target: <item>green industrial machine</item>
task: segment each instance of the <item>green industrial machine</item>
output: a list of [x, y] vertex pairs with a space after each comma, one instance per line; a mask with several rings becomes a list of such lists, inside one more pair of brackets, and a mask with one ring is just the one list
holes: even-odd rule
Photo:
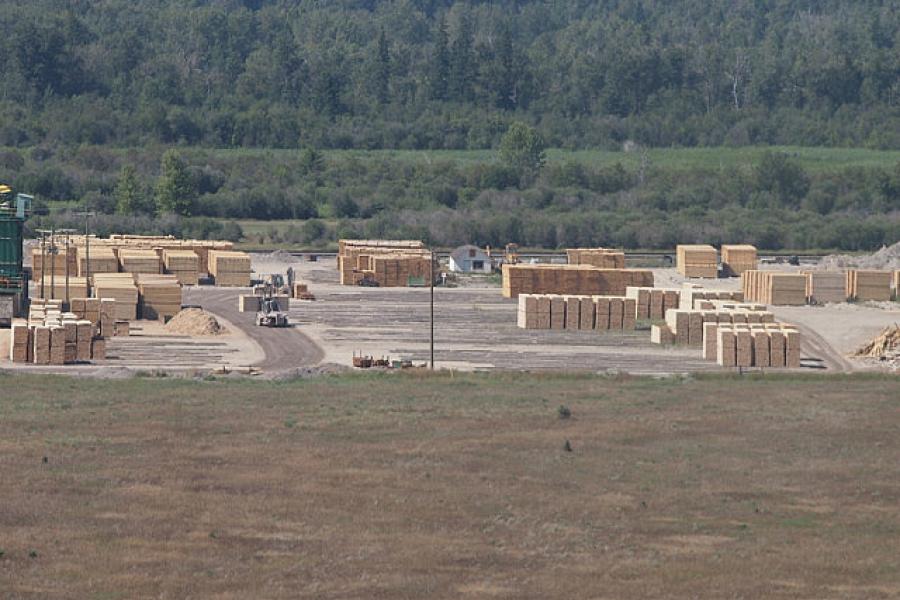
[[23, 265], [23, 229], [26, 216], [31, 207], [32, 197], [24, 194], [18, 194], [13, 198], [12, 190], [7, 185], [0, 185], [0, 326], [9, 326], [13, 318], [21, 316], [27, 307], [28, 297], [28, 281]]

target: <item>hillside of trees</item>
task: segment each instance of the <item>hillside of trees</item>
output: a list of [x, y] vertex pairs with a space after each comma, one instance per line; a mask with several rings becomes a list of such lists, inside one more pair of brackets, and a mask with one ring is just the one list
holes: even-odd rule
[[730, 2], [647, 0], [382, 0], [190, 0], [28, 0], [0, 0], [0, 78], [0, 146], [23, 147], [41, 144], [138, 146], [149, 143], [218, 147], [467, 149], [496, 147], [511, 121], [522, 121], [536, 127], [549, 146], [564, 148], [618, 148], [628, 139], [646, 146], [696, 146], [780, 144], [900, 148], [900, 4], [895, 0], [739, 0]]

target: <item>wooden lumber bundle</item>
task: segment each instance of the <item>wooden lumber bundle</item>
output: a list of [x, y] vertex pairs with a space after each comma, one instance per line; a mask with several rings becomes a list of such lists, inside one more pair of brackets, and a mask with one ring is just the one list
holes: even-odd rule
[[852, 270], [847, 272], [846, 279], [846, 285], [847, 295], [850, 299], [863, 301], [867, 300], [880, 301], [891, 300], [892, 271], [880, 270]]
[[363, 277], [363, 271], [372, 270], [367, 258], [364, 263], [360, 267], [359, 255], [369, 256], [397, 254], [410, 252], [421, 253], [427, 253], [423, 242], [418, 240], [375, 240], [353, 239], [340, 239], [338, 245], [337, 267], [340, 273], [340, 281], [342, 285], [356, 285]]
[[603, 248], [575, 248], [571, 249], [567, 249], [567, 262], [571, 265], [578, 265], [580, 264], [589, 265], [601, 268], [608, 268], [621, 269], [625, 268], [625, 255], [623, 251]]
[[745, 298], [742, 291], [722, 290], [714, 290], [703, 288], [691, 283], [685, 283], [681, 291], [679, 298], [680, 299], [679, 308], [686, 309], [699, 309], [703, 307], [702, 303], [710, 301], [720, 301], [743, 302]]
[[635, 326], [635, 302], [634, 298], [602, 296], [545, 294], [519, 294], [518, 299], [517, 325], [521, 328], [530, 329], [581, 330], [586, 331], [633, 330]]
[[93, 282], [93, 297], [101, 299], [101, 311], [103, 307], [103, 300], [113, 300], [114, 320], [133, 320], [137, 319], [138, 290], [134, 282], [134, 276], [129, 273], [115, 273], [99, 274], [92, 276]]
[[24, 363], [33, 362], [33, 341], [32, 330], [29, 326], [27, 321], [21, 320], [16, 320], [11, 324], [10, 347], [10, 360], [15, 363]]
[[163, 249], [163, 261], [165, 273], [175, 275], [179, 283], [183, 285], [197, 285], [199, 281], [200, 262], [199, 257], [194, 250], [172, 249]]
[[373, 279], [382, 287], [404, 287], [409, 285], [411, 281], [418, 281], [425, 285], [430, 285], [431, 263], [431, 253], [372, 255], [369, 260], [370, 268], [363, 271], [370, 272]]
[[653, 287], [653, 271], [636, 269], [603, 269], [587, 265], [545, 265], [505, 264], [502, 270], [503, 296], [510, 298], [514, 298], [523, 293], [575, 295], [596, 295], [625, 296], [627, 287]]
[[802, 273], [807, 277], [807, 284], [806, 293], [807, 299], [810, 304], [839, 303], [847, 301], [847, 287], [846, 274], [842, 272], [832, 271], [807, 271]]
[[[67, 269], [70, 276], [77, 276], [77, 260], [78, 252], [76, 246], [70, 244], [67, 250], [64, 240], [60, 240], [57, 246], [56, 254], [50, 254], [50, 245], [46, 243], [43, 251], [40, 245], [32, 249], [32, 280], [40, 283], [42, 276], [55, 275], [57, 279], [61, 276], [65, 276]], [[43, 264], [42, 261], [42, 250], [43, 252]]]
[[134, 274], [160, 274], [162, 271], [160, 258], [158, 254], [155, 250], [141, 249], [120, 249], [118, 255], [121, 271]]
[[892, 285], [893, 293], [895, 299], [900, 300], [900, 270], [895, 270], [893, 276], [893, 281]]
[[803, 273], [749, 270], [741, 274], [744, 298], [748, 301], [774, 305], [805, 305], [807, 292], [807, 277]]
[[212, 250], [208, 252], [209, 264], [209, 272], [214, 278], [216, 286], [237, 287], [249, 287], [251, 277], [251, 258], [246, 252]]
[[774, 315], [770, 312], [762, 310], [703, 310], [673, 309], [666, 312], [666, 325], [672, 336], [671, 343], [694, 346], [702, 346], [705, 326], [710, 323], [734, 325], [755, 325], [775, 322]]
[[800, 368], [802, 335], [797, 328], [789, 324], [775, 323], [742, 325], [709, 323], [704, 327], [703, 352], [704, 359], [715, 361], [722, 367]]
[[119, 261], [113, 249], [107, 246], [101, 246], [95, 247], [92, 245], [89, 250], [89, 258], [84, 246], [78, 247], [77, 253], [78, 275], [82, 277], [87, 277], [88, 273], [88, 257], [90, 261], [90, 271], [91, 275], [98, 273], [115, 273], [119, 271]]
[[756, 270], [758, 266], [757, 249], [755, 246], [743, 244], [737, 245], [722, 245], [721, 250], [723, 273], [729, 277], [739, 277], [744, 271], [751, 270]]
[[68, 298], [83, 297], [88, 296], [88, 282], [86, 278], [72, 275], [68, 278], [68, 291], [67, 293], [66, 279], [64, 275], [52, 277], [48, 275], [44, 277], [43, 289], [40, 282], [36, 283], [35, 288], [35, 297], [40, 298], [66, 299], [68, 293]]
[[676, 289], [667, 289], [648, 287], [640, 287], [628, 286], [626, 290], [625, 296], [635, 300], [636, 308], [636, 318], [640, 320], [664, 320], [666, 310], [680, 308], [680, 291]]
[[238, 308], [239, 312], [252, 312], [254, 313], [259, 311], [261, 306], [261, 296], [255, 295], [238, 295]]
[[181, 310], [182, 300], [182, 289], [175, 275], [161, 275], [139, 274], [136, 281], [139, 292], [139, 314], [142, 319], [167, 321]]
[[718, 254], [715, 248], [709, 245], [678, 245], [676, 249], [676, 261], [677, 269], [684, 277], [693, 278], [716, 278], [718, 275]]

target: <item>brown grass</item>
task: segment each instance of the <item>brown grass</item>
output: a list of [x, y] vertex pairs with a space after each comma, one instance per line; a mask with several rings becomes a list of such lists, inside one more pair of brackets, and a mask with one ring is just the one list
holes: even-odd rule
[[[285, 383], [163, 380], [93, 381], [24, 376], [0, 378], [0, 597], [25, 598], [719, 598], [894, 598], [900, 595], [900, 378], [877, 377], [618, 379], [584, 376], [444, 375], [343, 376]], [[572, 409], [571, 419], [558, 417], [561, 403]]]

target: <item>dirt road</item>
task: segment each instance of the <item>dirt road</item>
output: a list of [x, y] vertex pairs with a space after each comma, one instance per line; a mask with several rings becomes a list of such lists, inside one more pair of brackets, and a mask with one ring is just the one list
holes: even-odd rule
[[322, 350], [296, 327], [282, 328], [264, 328], [255, 325], [255, 313], [242, 313], [237, 310], [237, 290], [226, 288], [186, 288], [184, 292], [184, 303], [199, 304], [206, 310], [229, 321], [260, 345], [265, 353], [265, 359], [254, 365], [268, 372], [283, 371], [305, 366], [317, 365], [324, 357]]

